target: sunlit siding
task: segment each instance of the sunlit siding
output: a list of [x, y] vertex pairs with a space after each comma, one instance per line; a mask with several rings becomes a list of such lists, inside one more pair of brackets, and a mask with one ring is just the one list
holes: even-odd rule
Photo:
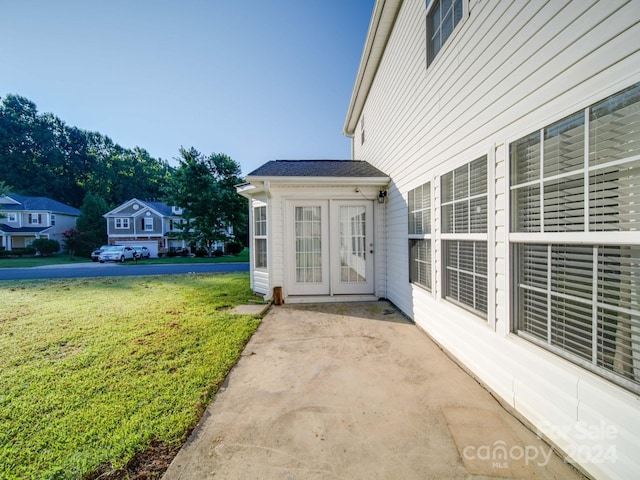
[[[605, 382], [510, 336], [510, 270], [508, 246], [508, 142], [571, 114], [640, 80], [640, 0], [629, 1], [470, 1], [468, 11], [432, 64], [426, 68], [425, 1], [408, 0], [403, 3], [363, 110], [365, 139], [362, 143], [359, 125], [353, 140], [353, 158], [367, 161], [391, 177], [386, 220], [387, 252], [387, 297], [472, 370], [477, 376], [536, 425], [548, 420], [561, 425], [574, 423], [577, 413], [592, 421], [615, 425], [621, 432], [617, 465], [590, 465], [597, 476], [623, 478], [640, 467], [632, 452], [640, 450], [640, 439], [630, 431], [640, 431], [635, 396], [609, 386], [599, 389]], [[483, 155], [490, 159], [489, 238], [489, 317], [486, 322], [442, 299], [442, 272], [439, 205], [440, 176]], [[407, 195], [410, 190], [430, 180], [433, 188], [433, 292], [429, 292], [408, 283]], [[609, 399], [616, 410], [598, 408]], [[549, 392], [553, 402], [540, 398], [540, 392]], [[631, 426], [622, 417], [636, 418]]]

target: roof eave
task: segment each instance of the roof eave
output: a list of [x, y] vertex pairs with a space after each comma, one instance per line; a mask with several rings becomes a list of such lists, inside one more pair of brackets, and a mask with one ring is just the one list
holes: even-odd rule
[[376, 0], [356, 78], [343, 129], [343, 134], [349, 137], [353, 137], [358, 122], [381, 60], [403, 0]]
[[246, 180], [253, 185], [267, 181], [273, 184], [311, 184], [356, 185], [387, 185], [390, 181], [390, 177], [386, 176], [365, 177], [355, 176], [340, 177], [330, 176], [249, 176]]

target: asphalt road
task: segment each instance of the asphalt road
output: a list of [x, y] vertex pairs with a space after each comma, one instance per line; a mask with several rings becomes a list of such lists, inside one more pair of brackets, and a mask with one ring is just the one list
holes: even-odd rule
[[244, 272], [249, 271], [249, 264], [244, 262], [236, 263], [202, 264], [179, 264], [175, 265], [163, 264], [140, 264], [134, 265], [129, 263], [124, 265], [113, 263], [91, 263], [25, 268], [0, 268], [0, 281], [7, 280], [41, 279], [54, 278], [76, 278], [122, 276], [162, 275], [169, 274], [206, 273], [237, 272]]

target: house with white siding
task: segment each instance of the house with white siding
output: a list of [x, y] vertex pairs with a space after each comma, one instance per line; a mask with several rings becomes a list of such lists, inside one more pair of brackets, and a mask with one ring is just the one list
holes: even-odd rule
[[280, 286], [285, 302], [339, 301], [386, 297], [569, 459], [591, 477], [621, 479], [637, 478], [640, 464], [640, 144], [640, 0], [509, 1], [505, 0], [376, 0], [344, 127], [352, 142], [352, 159], [342, 165], [319, 162], [270, 162], [249, 175], [238, 191], [250, 199], [252, 256], [251, 279], [254, 290], [270, 298]]

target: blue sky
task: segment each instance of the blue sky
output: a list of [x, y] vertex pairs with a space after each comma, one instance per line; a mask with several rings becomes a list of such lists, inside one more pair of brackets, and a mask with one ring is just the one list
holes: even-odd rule
[[172, 161], [181, 146], [194, 147], [203, 153], [225, 153], [241, 164], [244, 175], [271, 159], [350, 158], [350, 141], [341, 133], [375, 0], [95, 0], [0, 0], [0, 98], [11, 92], [33, 100], [41, 113], [50, 111], [72, 126], [102, 133], [126, 148], [141, 146], [153, 156]]

